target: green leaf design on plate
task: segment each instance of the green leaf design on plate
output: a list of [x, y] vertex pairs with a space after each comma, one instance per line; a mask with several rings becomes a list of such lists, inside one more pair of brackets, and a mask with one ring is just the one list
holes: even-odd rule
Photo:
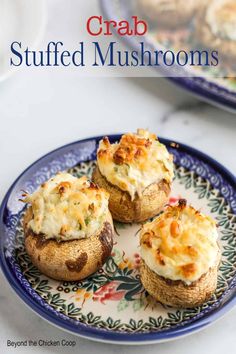
[[129, 301], [125, 300], [127, 299], [124, 299], [120, 300], [120, 301], [117, 307], [118, 312], [120, 312], [126, 309], [129, 305]]
[[141, 298], [135, 300], [132, 302], [132, 306], [135, 313], [136, 312], [143, 308], [145, 303], [144, 304], [144, 300]]
[[[124, 264], [124, 249], [116, 245], [113, 250], [114, 256], [109, 258], [103, 268], [82, 282], [57, 282], [43, 276], [32, 264], [29, 257], [25, 252], [22, 222], [17, 226], [14, 254], [16, 261], [25, 277], [35, 291], [53, 308], [67, 316], [87, 325], [108, 330], [125, 332], [129, 333], [166, 330], [198, 315], [216, 301], [228, 287], [236, 273], [236, 219], [228, 204], [218, 190], [212, 188], [209, 182], [200, 177], [195, 173], [184, 168], [176, 166], [175, 177], [175, 182], [181, 186], [181, 190], [185, 189], [187, 193], [191, 194], [208, 208], [217, 220], [221, 234], [222, 260], [219, 271], [217, 289], [213, 297], [200, 308], [178, 310], [155, 303], [149, 302], [149, 297], [142, 287], [138, 274], [138, 270]], [[93, 161], [79, 165], [68, 171], [77, 176], [87, 175], [91, 176], [93, 169], [97, 164]], [[77, 292], [91, 295], [87, 308], [81, 303], [78, 307]], [[119, 233], [118, 240], [122, 239], [122, 235], [130, 232], [131, 226], [118, 224]], [[105, 299], [105, 303], [93, 302], [92, 297], [100, 291]], [[122, 263], [122, 267], [118, 266]]]

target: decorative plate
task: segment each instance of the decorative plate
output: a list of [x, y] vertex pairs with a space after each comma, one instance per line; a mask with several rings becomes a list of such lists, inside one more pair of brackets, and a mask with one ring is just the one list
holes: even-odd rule
[[[218, 221], [222, 259], [219, 272], [217, 289], [210, 301], [197, 308], [180, 310], [162, 305], [154, 301], [143, 288], [140, 282], [139, 271], [140, 258], [138, 244], [138, 232], [140, 225], [127, 225], [116, 223], [115, 245], [111, 256], [102, 269], [85, 280], [78, 282], [59, 282], [48, 278], [42, 274], [32, 265], [24, 247], [22, 224], [23, 206], [19, 199], [23, 189], [31, 193], [41, 184], [59, 171], [67, 170], [77, 176], [85, 174], [90, 175], [95, 165], [96, 150], [101, 136], [73, 143], [53, 151], [30, 166], [16, 181], [8, 192], [2, 203], [0, 214], [0, 226], [1, 266], [6, 278], [12, 287], [28, 306], [45, 319], [58, 326], [75, 334], [94, 340], [123, 344], [137, 344], [154, 343], [173, 339], [190, 334], [209, 325], [236, 304], [236, 205], [235, 178], [226, 169], [204, 154], [184, 145], [161, 139], [174, 156], [175, 166], [175, 178], [170, 203], [175, 203], [180, 197], [185, 198], [197, 208], [212, 216]], [[112, 142], [117, 141], [121, 136], [109, 136]]]
[[[174, 69], [172, 69], [172, 73], [169, 79], [176, 84], [187, 90], [196, 96], [217, 106], [230, 110], [236, 110], [236, 86], [235, 69], [221, 65], [217, 70], [211, 71], [206, 78], [206, 72], [207, 68], [203, 67], [199, 69], [191, 72], [183, 68], [181, 69], [176, 67], [176, 75], [174, 75]], [[194, 30], [192, 25], [191, 25], [183, 30], [175, 30], [173, 34], [169, 31], [165, 31], [158, 29], [154, 24], [150, 24], [149, 29], [150, 27], [149, 33], [141, 39], [145, 44], [146, 48], [151, 50], [156, 49], [156, 50], [165, 48], [174, 50], [174, 51], [186, 49], [187, 51], [193, 48], [195, 41], [196, 43], [196, 49], [199, 49], [199, 45], [194, 39]], [[105, 17], [109, 20], [114, 20], [118, 22], [124, 19], [130, 21], [131, 16], [141, 12], [137, 7], [137, 2], [130, 0], [129, 1], [123, 0], [100, 0], [102, 11]], [[138, 37], [132, 36], [130, 37], [122, 37], [122, 40], [130, 47], [138, 51], [140, 50]], [[163, 76], [168, 77], [168, 67], [165, 71], [163, 67]]]

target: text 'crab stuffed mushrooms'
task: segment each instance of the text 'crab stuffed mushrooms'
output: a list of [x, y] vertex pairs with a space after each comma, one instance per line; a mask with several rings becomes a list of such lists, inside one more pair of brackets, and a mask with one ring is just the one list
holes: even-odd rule
[[113, 222], [108, 207], [109, 194], [104, 190], [99, 188], [85, 177], [77, 178], [67, 173], [59, 173], [56, 176], [40, 186], [38, 190], [31, 195], [25, 195], [24, 201], [30, 205], [26, 212], [24, 220], [25, 244], [26, 250], [31, 258], [33, 263], [41, 272], [50, 277], [58, 280], [73, 281], [80, 280], [87, 277], [98, 270], [104, 263], [111, 252], [113, 245]]
[[197, 211], [192, 206], [187, 206], [185, 200], [181, 200], [177, 206], [171, 206], [162, 214], [152, 222], [144, 225], [141, 231], [140, 239], [142, 263], [140, 271], [141, 273], [141, 280], [145, 289], [157, 300], [164, 304], [177, 307], [191, 308], [202, 304], [210, 298], [215, 291], [217, 284], [217, 275], [220, 258], [220, 250], [217, 241], [218, 235], [215, 221], [209, 217], [204, 215]]
[[112, 145], [108, 138], [104, 138], [100, 143], [97, 155], [97, 167], [94, 171], [93, 175], [93, 179], [95, 183], [109, 192], [110, 196], [109, 203], [109, 207], [113, 217], [117, 221], [129, 223], [134, 222], [142, 222], [158, 214], [167, 202], [169, 197], [171, 184], [174, 176], [173, 167], [173, 158], [164, 145], [159, 142], [155, 134], [151, 134], [145, 130], [139, 129], [136, 134], [127, 134], [123, 135], [120, 141]]

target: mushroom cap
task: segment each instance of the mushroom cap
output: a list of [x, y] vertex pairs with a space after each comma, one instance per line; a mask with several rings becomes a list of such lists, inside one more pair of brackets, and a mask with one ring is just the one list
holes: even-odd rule
[[136, 195], [135, 199], [131, 200], [129, 193], [120, 189], [116, 186], [107, 181], [107, 180], [101, 173], [98, 167], [96, 167], [93, 173], [92, 180], [99, 186], [106, 190], [110, 195], [109, 204], [109, 208], [114, 219], [121, 222], [127, 223], [138, 222], [142, 222], [147, 220], [157, 215], [163, 208], [168, 203], [170, 192], [170, 184], [163, 180], [158, 183], [154, 183], [148, 186], [143, 192], [141, 197]]
[[175, 281], [170, 280], [160, 276], [149, 268], [143, 260], [140, 269], [141, 281], [144, 287], [150, 295], [163, 304], [179, 308], [191, 308], [202, 305], [205, 302], [209, 300], [214, 293], [216, 289], [217, 285], [217, 277], [218, 269], [221, 257], [220, 252], [219, 252], [216, 264], [205, 273], [200, 279], [188, 285], [181, 280]]
[[97, 271], [104, 264], [111, 253], [113, 245], [113, 238], [114, 230], [112, 218], [109, 211], [108, 213], [102, 229], [97, 233], [88, 238], [76, 240], [58, 242], [57, 240], [51, 239], [45, 239], [43, 235], [36, 235], [28, 226], [29, 221], [31, 220], [33, 216], [31, 207], [29, 207], [26, 212], [24, 219], [25, 245], [26, 250], [31, 259], [33, 264], [45, 275], [54, 279], [64, 281], [79, 281], [89, 276]]

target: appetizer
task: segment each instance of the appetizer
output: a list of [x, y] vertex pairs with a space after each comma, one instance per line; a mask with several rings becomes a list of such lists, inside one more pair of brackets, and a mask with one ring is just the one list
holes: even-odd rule
[[222, 56], [229, 57], [236, 57], [236, 0], [213, 0], [202, 8], [197, 17], [196, 22], [196, 33], [199, 41], [205, 46], [219, 52]]
[[193, 0], [186, 1], [184, 0], [138, 0], [138, 4], [141, 11], [148, 19], [158, 25], [166, 27], [170, 29], [179, 26], [184, 25], [192, 19], [195, 13], [199, 6], [199, 1]]
[[104, 138], [100, 143], [97, 154], [97, 166], [93, 174], [93, 181], [100, 187], [105, 189], [110, 194], [109, 205], [110, 210], [114, 219], [123, 223], [141, 222], [157, 215], [168, 201], [171, 183], [174, 177], [173, 166], [173, 157], [169, 153], [164, 145], [159, 142], [156, 136], [140, 128], [136, 134], [126, 134], [122, 136], [120, 141], [112, 145], [108, 138]]
[[170, 206], [158, 217], [153, 221], [144, 225], [141, 231], [140, 239], [142, 263], [141, 268], [141, 281], [144, 287], [155, 299], [164, 304], [175, 307], [186, 308], [190, 308], [201, 305], [211, 297], [215, 291], [217, 284], [217, 275], [220, 258], [220, 252], [217, 240], [218, 236], [216, 222], [209, 217], [204, 215], [187, 204], [185, 200], [180, 200], [178, 205]]
[[109, 194], [104, 190], [97, 187], [94, 183], [89, 181], [87, 177], [77, 178], [67, 173], [59, 173], [41, 186], [31, 195], [25, 194], [24, 202], [29, 203], [24, 220], [25, 244], [27, 253], [31, 258], [32, 262], [41, 272], [50, 277], [58, 280], [71, 281], [77, 281], [87, 277], [99, 269], [103, 265], [110, 254], [113, 246], [113, 222], [108, 207]]

